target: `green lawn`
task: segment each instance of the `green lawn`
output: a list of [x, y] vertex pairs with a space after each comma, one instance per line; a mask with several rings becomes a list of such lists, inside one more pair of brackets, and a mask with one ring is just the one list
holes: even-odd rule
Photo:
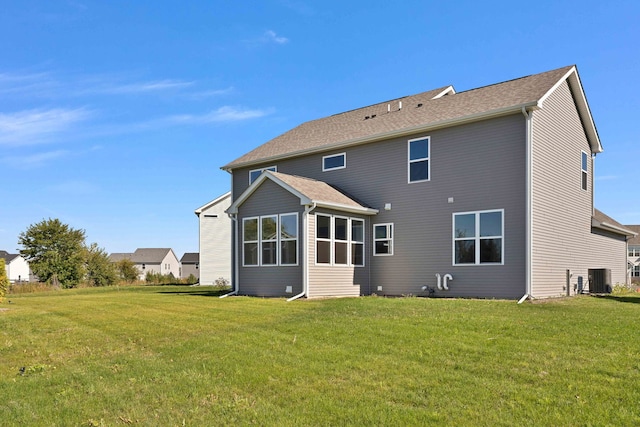
[[72, 290], [9, 296], [0, 313], [0, 426], [31, 426], [158, 425], [162, 426], [259, 425], [344, 425], [603, 426], [640, 425], [640, 298], [633, 296], [597, 298], [586, 296], [517, 306], [513, 301], [370, 297], [351, 299], [297, 301], [236, 297], [220, 299], [213, 289], [185, 287], [128, 287]]

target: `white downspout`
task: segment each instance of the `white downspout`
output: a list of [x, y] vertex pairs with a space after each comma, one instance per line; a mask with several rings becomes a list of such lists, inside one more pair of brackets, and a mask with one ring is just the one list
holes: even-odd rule
[[437, 286], [438, 290], [442, 290], [441, 274], [436, 274], [435, 275], [437, 279]]
[[525, 270], [526, 292], [518, 302], [519, 305], [531, 296], [532, 282], [532, 153], [532, 111], [527, 111], [526, 107], [522, 107], [522, 112], [526, 121], [526, 183], [526, 212], [525, 265]]
[[234, 250], [235, 254], [234, 265], [234, 276], [233, 291], [229, 293], [223, 295], [218, 298], [222, 298], [221, 299], [229, 296], [238, 294], [239, 290], [239, 265], [238, 234], [238, 227], [237, 214], [228, 214], [229, 218], [234, 222]]
[[303, 231], [302, 235], [304, 236], [303, 249], [302, 276], [303, 280], [302, 287], [302, 291], [300, 294], [290, 297], [285, 301], [290, 302], [304, 296], [308, 294], [309, 272], [308, 245], [310, 244], [308, 236], [309, 236], [308, 223], [309, 223], [308, 218], [309, 213], [317, 207], [315, 202], [311, 205], [307, 205], [303, 213]]

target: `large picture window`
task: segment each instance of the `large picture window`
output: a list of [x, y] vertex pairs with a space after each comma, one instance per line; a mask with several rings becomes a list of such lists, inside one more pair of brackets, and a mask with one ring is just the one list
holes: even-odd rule
[[430, 140], [429, 136], [424, 138], [408, 140], [408, 179], [409, 183], [427, 181], [430, 179]]
[[243, 266], [258, 266], [297, 265], [298, 243], [298, 213], [288, 213], [277, 215], [268, 215], [243, 219]]
[[374, 255], [378, 256], [381, 255], [393, 255], [393, 226], [392, 222], [387, 224], [375, 224], [373, 229], [374, 235]]
[[364, 220], [355, 218], [351, 218], [326, 214], [316, 214], [316, 264], [355, 266], [364, 266]]
[[503, 264], [504, 248], [503, 242], [504, 228], [504, 210], [493, 210], [491, 211], [484, 211], [460, 213], [453, 214], [453, 265]]

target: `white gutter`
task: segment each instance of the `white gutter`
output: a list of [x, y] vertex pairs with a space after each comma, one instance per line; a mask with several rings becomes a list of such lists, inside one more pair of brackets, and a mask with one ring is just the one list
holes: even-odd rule
[[233, 221], [235, 225], [234, 230], [234, 250], [235, 254], [234, 265], [234, 282], [232, 285], [234, 290], [231, 292], [223, 295], [218, 298], [225, 298], [232, 295], [237, 295], [239, 291], [239, 265], [238, 234], [238, 223], [236, 214], [228, 214], [229, 218]]
[[303, 215], [303, 233], [302, 233], [305, 238], [303, 243], [303, 259], [302, 266], [303, 288], [301, 293], [289, 298], [285, 301], [290, 302], [304, 296], [308, 294], [309, 272], [309, 268], [308, 249], [310, 242], [309, 243], [308, 222], [308, 214], [316, 208], [316, 204], [314, 203], [311, 205], [306, 205]]
[[525, 118], [526, 122], [526, 200], [526, 223], [525, 227], [526, 231], [525, 244], [525, 282], [526, 290], [524, 295], [518, 302], [519, 305], [531, 296], [532, 280], [532, 144], [532, 111], [527, 111], [527, 107], [523, 106], [521, 111]]

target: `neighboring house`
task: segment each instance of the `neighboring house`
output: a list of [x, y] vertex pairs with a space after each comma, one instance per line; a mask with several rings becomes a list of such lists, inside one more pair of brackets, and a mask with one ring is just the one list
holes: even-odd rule
[[213, 285], [219, 278], [231, 281], [232, 249], [231, 233], [232, 227], [231, 220], [225, 211], [230, 206], [232, 193], [228, 192], [195, 210], [199, 223], [199, 268], [200, 272], [199, 279], [200, 285]]
[[173, 274], [173, 277], [180, 278], [180, 263], [175, 254], [171, 248], [139, 248], [133, 253], [113, 253], [109, 255], [110, 262], [117, 262], [124, 258], [129, 259], [135, 264], [139, 272], [139, 280], [144, 280], [147, 274], [150, 272], [166, 275]]
[[625, 225], [625, 229], [626, 228], [636, 233], [636, 235], [628, 241], [628, 259], [627, 257], [629, 269], [630, 282], [635, 283], [640, 283], [640, 225]]
[[181, 267], [181, 278], [185, 279], [192, 275], [199, 279], [200, 268], [199, 267], [199, 253], [185, 253], [180, 261]]
[[28, 262], [19, 254], [10, 254], [5, 251], [0, 251], [0, 258], [5, 259], [5, 268], [7, 276], [9, 279], [10, 283], [14, 283], [24, 281], [30, 281], [30, 271]]
[[608, 286], [627, 280], [626, 240], [634, 234], [594, 208], [594, 156], [603, 151], [575, 65], [458, 93], [449, 86], [303, 123], [222, 167], [232, 174], [232, 203], [227, 212], [234, 217], [234, 292], [247, 295], [306, 297], [368, 295], [425, 295], [519, 299], [564, 296], [589, 288], [589, 277], [608, 277]]

